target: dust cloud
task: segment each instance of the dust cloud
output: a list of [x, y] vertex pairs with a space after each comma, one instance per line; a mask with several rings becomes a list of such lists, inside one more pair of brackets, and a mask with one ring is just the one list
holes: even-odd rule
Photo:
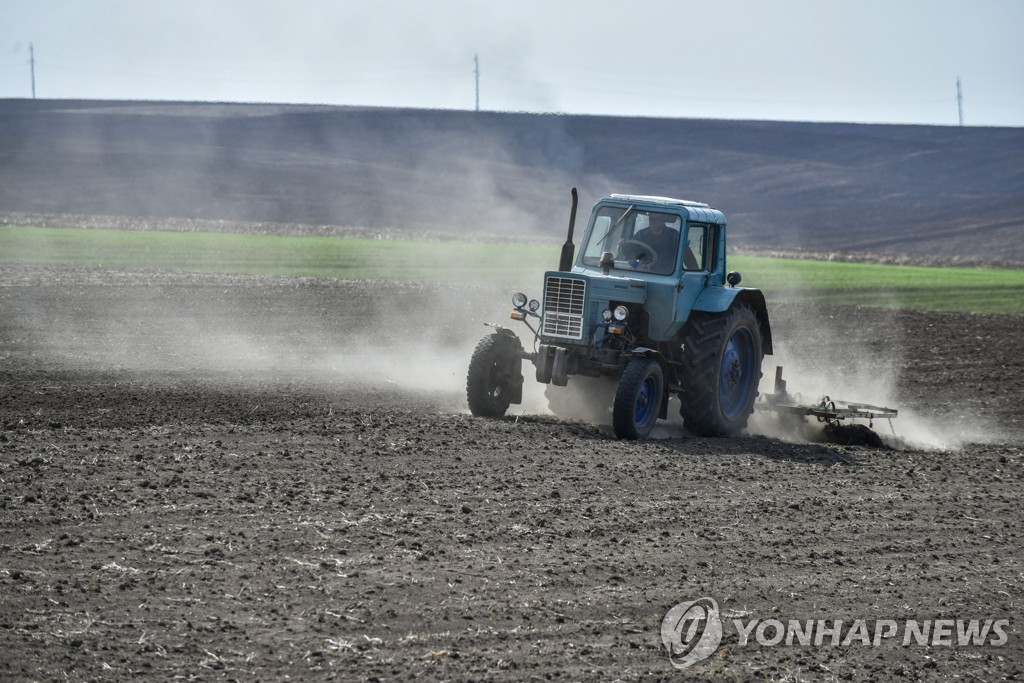
[[[115, 103], [94, 109], [51, 114], [61, 118], [53, 148], [74, 142], [89, 170], [75, 182], [57, 176], [53, 186], [70, 187], [66, 209], [89, 215], [147, 216], [116, 227], [130, 229], [184, 229], [193, 220], [229, 222], [233, 231], [290, 233], [289, 225], [346, 226], [359, 234], [482, 241], [527, 239], [551, 244], [551, 266], [556, 265], [569, 211], [569, 188], [578, 184], [583, 153], [556, 117], [529, 117], [516, 128], [503, 128], [501, 115], [388, 111], [274, 106], [134, 104]], [[269, 381], [375, 386], [453, 397], [451, 405], [464, 408], [465, 372], [474, 347], [491, 322], [516, 327], [528, 349], [533, 338], [522, 324], [508, 321], [510, 289], [484, 282], [462, 286], [297, 280], [152, 272], [38, 271], [11, 275], [32, 280], [31, 288], [10, 290], [10, 325], [33, 338], [40, 354], [74, 369], [241, 380], [257, 376]], [[539, 297], [541, 272], [523, 270], [520, 290]], [[494, 259], [508, 272], [500, 244], [494, 243]], [[582, 197], [576, 241], [589, 207]], [[541, 409], [544, 401], [532, 396], [526, 407]]]
[[[469, 360], [478, 341], [492, 330], [485, 323], [503, 324], [517, 331], [529, 351], [533, 339], [523, 324], [509, 320], [511, 289], [482, 283], [475, 286], [218, 275], [145, 271], [126, 272], [44, 267], [9, 267], [0, 272], [0, 315], [4, 337], [27, 342], [38, 364], [58, 372], [97, 373], [113, 381], [214, 386], [249, 382], [268, 388], [287, 385], [334, 393], [352, 389], [394, 392], [396, 402], [404, 395], [420, 395], [449, 410], [466, 411], [465, 384]], [[525, 291], [538, 296], [543, 273], [525, 268], [521, 276]], [[542, 397], [529, 386], [523, 409], [543, 413]], [[501, 258], [501, 246], [495, 246], [495, 259]]]
[[[851, 315], [843, 309], [818, 306], [813, 303], [785, 305], [783, 315], [773, 318], [774, 356], [765, 356], [760, 392], [762, 398], [775, 391], [775, 368], [781, 366], [788, 393], [797, 403], [815, 405], [826, 395], [834, 401], [862, 403], [899, 410], [897, 418], [875, 420], [871, 426], [882, 442], [891, 447], [942, 450], [958, 449], [967, 442], [981, 443], [1000, 438], [992, 427], [976, 417], [969, 418], [951, 413], [926, 414], [907, 406], [914, 401], [901, 387], [901, 375], [906, 365], [902, 340], [904, 335], [896, 309], [872, 309], [871, 330], [858, 329], [861, 316]], [[750, 433], [790, 440], [829, 440], [824, 425], [812, 417], [800, 419], [758, 409], [750, 420]], [[841, 424], [868, 424], [867, 419], [845, 420]]]
[[[612, 184], [586, 166], [585, 145], [571, 133], [571, 120], [553, 116], [447, 111], [420, 111], [304, 106], [176, 103], [51, 103], [24, 115], [21, 132], [26, 139], [11, 144], [10, 157], [0, 190], [6, 211], [140, 217], [140, 223], [152, 219], [207, 220], [269, 225], [343, 226], [397, 236], [432, 233], [463, 238], [559, 239], [564, 233], [570, 187], [578, 186], [601, 194]], [[582, 214], [598, 194], [581, 197]]]
[[[215, 385], [256, 381], [263, 386], [298, 385], [331, 393], [368, 389], [425, 397], [446, 410], [466, 412], [465, 381], [469, 360], [478, 341], [491, 332], [485, 322], [513, 328], [528, 351], [533, 349], [533, 334], [520, 322], [509, 320], [511, 289], [493, 285], [463, 286], [149, 272], [94, 271], [25, 266], [0, 270], [0, 311], [5, 338], [26, 341], [34, 350], [34, 362], [59, 370], [105, 373], [118, 381]], [[782, 365], [789, 393], [813, 405], [822, 396], [898, 409], [894, 421], [876, 420], [873, 429], [884, 442], [895, 448], [957, 449], [967, 442], [983, 443], [1004, 438], [990, 421], [927, 401], [926, 388], [908, 391], [901, 324], [897, 311], [873, 310], [869, 316], [807, 303], [784, 303], [771, 307], [775, 354], [765, 358], [761, 397], [773, 391], [775, 366]], [[614, 381], [572, 376], [567, 387], [545, 386], [534, 381], [532, 363], [524, 361], [524, 401], [510, 408], [509, 415], [545, 415], [607, 427], [611, 422]], [[747, 430], [753, 434], [802, 441], [824, 440], [823, 425], [808, 417], [797, 427], [768, 411], [756, 411]], [[685, 438], [687, 434], [678, 415], [678, 400], [671, 398], [668, 420], [660, 421], [653, 438]], [[518, 278], [528, 296], [539, 296], [542, 273], [526, 268]], [[857, 327], [870, 318], [870, 330]]]

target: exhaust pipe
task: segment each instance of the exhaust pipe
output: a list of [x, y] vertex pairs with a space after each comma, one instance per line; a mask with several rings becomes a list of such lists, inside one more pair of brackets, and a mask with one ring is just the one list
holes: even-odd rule
[[572, 199], [571, 213], [569, 222], [567, 240], [562, 246], [558, 271], [567, 272], [571, 270], [574, 257], [574, 251], [573, 236], [577, 210], [578, 198], [577, 190], [574, 186], [571, 191]]

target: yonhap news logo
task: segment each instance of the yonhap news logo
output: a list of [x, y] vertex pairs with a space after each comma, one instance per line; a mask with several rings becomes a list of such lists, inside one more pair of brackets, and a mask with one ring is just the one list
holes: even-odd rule
[[712, 598], [704, 597], [694, 601], [680, 603], [671, 608], [663, 619], [661, 629], [662, 640], [669, 653], [671, 664], [677, 668], [685, 668], [708, 657], [718, 649], [723, 635], [722, 624], [717, 604]]
[[992, 618], [903, 620], [881, 619], [745, 619], [739, 618], [723, 619], [715, 599], [702, 597], [696, 600], [682, 602], [670, 608], [661, 622], [661, 637], [673, 667], [684, 669], [706, 659], [716, 652], [721, 644], [726, 627], [731, 626], [736, 633], [736, 648], [787, 646], [818, 647], [877, 647], [887, 644], [908, 647], [978, 647], [982, 646], [1001, 647], [1008, 642], [1009, 620]]

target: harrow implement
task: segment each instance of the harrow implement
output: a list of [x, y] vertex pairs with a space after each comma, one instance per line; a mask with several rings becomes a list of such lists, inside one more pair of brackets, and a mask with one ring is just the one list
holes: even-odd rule
[[766, 395], [756, 404], [757, 409], [767, 411], [815, 418], [820, 422], [835, 423], [848, 419], [867, 419], [871, 428], [875, 419], [891, 420], [899, 415], [896, 409], [863, 403], [836, 400], [826, 395], [813, 404], [801, 402], [799, 395], [790, 395], [787, 391], [786, 381], [782, 378], [783, 371], [781, 366], [776, 366], [774, 393]]

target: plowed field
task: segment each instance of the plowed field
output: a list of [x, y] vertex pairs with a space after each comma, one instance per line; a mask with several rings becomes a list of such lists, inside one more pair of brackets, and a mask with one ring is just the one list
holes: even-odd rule
[[[0, 272], [0, 677], [4, 680], [483, 680], [677, 680], [688, 675], [719, 680], [1004, 680], [1024, 677], [1024, 646], [1019, 619], [1024, 579], [1022, 318], [772, 306], [773, 328], [785, 354], [791, 390], [821, 379], [901, 409], [899, 419], [874, 426], [887, 448], [775, 437], [770, 418], [753, 434], [727, 439], [696, 439], [671, 422], [649, 443], [617, 442], [606, 427], [547, 415], [538, 387], [503, 420], [474, 419], [464, 408], [465, 363], [485, 321], [503, 321], [509, 292], [369, 283], [4, 267]], [[670, 606], [712, 596], [727, 620], [1010, 620], [1004, 645], [903, 645], [898, 639], [819, 646], [744, 644], [728, 623], [718, 652], [682, 673], [671, 666], [659, 629]]]

